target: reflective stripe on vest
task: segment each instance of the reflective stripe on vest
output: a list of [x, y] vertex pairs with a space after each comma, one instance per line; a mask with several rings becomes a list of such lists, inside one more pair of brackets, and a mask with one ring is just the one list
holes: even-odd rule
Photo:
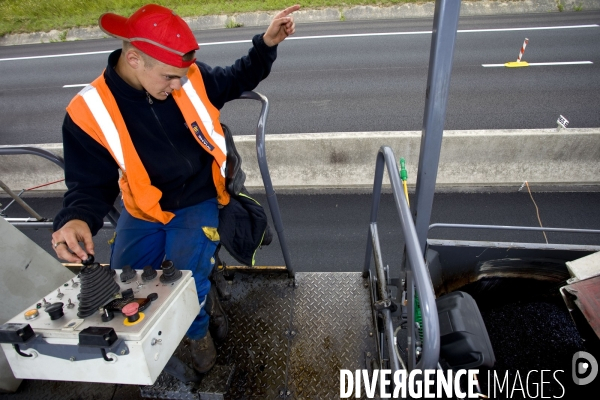
[[83, 98], [94, 117], [106, 139], [112, 151], [113, 156], [116, 160], [122, 170], [125, 171], [126, 169], [123, 152], [118, 131], [96, 88], [92, 85], [88, 85], [78, 93]]
[[181, 79], [182, 89], [172, 91], [173, 97], [182, 112], [187, 124], [197, 141], [202, 146], [213, 156], [219, 167], [222, 177], [226, 177], [226, 145], [224, 135], [219, 120], [220, 114], [219, 110], [214, 107], [208, 98], [200, 70], [196, 64], [192, 64], [188, 70], [187, 75]]
[[[201, 122], [205, 129], [204, 130], [225, 156], [227, 152], [225, 139], [222, 131], [220, 134], [216, 132], [212, 119], [208, 111], [199, 97], [191, 81], [186, 76], [181, 80], [183, 90], [187, 95], [199, 116]], [[225, 178], [226, 168], [226, 158], [219, 164], [220, 166], [221, 175]], [[196, 137], [201, 140], [197, 134]]]

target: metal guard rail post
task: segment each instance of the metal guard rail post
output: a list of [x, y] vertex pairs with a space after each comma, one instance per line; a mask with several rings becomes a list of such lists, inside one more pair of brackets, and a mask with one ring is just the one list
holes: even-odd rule
[[[363, 277], [368, 277], [373, 249], [372, 236], [373, 227], [377, 222], [377, 217], [381, 194], [383, 175], [385, 165], [387, 169], [397, 210], [400, 218], [401, 226], [404, 237], [409, 271], [413, 274], [420, 303], [423, 320], [423, 338], [421, 359], [416, 365], [416, 369], [437, 369], [440, 349], [440, 330], [435, 297], [428, 273], [420, 247], [411, 213], [404, 195], [398, 172], [395, 155], [390, 147], [382, 146], [378, 153], [376, 164], [373, 192], [373, 199], [364, 268]], [[386, 326], [388, 341], [388, 350], [391, 359], [396, 360], [395, 353], [391, 347], [395, 345], [393, 338], [393, 330], [390, 317]], [[409, 321], [414, 317], [414, 297], [410, 296], [408, 305]], [[414, 339], [409, 346], [415, 346]], [[378, 284], [384, 279], [378, 278]], [[389, 313], [389, 309], [385, 310]]]
[[[0, 155], [35, 155], [47, 159], [60, 167], [64, 170], [65, 167], [63, 158], [43, 149], [33, 147], [19, 146], [12, 147], [0, 147]], [[52, 222], [16, 222], [11, 224], [19, 228], [52, 228]], [[105, 222], [104, 225], [105, 228], [111, 226], [116, 227], [120, 212], [113, 206], [106, 217], [110, 221], [110, 225]]]
[[247, 99], [256, 100], [261, 102], [261, 110], [256, 131], [256, 147], [258, 163], [265, 189], [270, 211], [280, 244], [289, 278], [294, 278], [295, 274], [293, 270], [287, 245], [285, 238], [283, 225], [280, 211], [276, 195], [271, 180], [266, 158], [265, 135], [266, 123], [269, 107], [269, 103], [267, 97], [259, 93], [252, 91], [246, 91], [241, 94], [240, 99]]

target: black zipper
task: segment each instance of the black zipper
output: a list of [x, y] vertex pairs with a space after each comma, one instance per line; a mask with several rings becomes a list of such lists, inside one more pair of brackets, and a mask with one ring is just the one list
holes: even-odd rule
[[[150, 107], [153, 114], [165, 137], [172, 147], [172, 148], [176, 150], [186, 162], [190, 170], [190, 175], [193, 175], [193, 168], [192, 164], [188, 158], [173, 144], [170, 138], [163, 127], [154, 109]], [[181, 193], [177, 199], [176, 203], [176, 207], [179, 207], [180, 201], [183, 194], [186, 186], [186, 182], [184, 182], [181, 189]], [[148, 102], [151, 106], [153, 105], [153, 101], [151, 97], [147, 91], [146, 93]]]

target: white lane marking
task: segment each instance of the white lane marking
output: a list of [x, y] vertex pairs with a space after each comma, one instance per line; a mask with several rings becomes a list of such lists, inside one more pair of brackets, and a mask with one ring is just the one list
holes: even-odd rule
[[[528, 63], [529, 66], [544, 66], [565, 65], [573, 65], [594, 64], [590, 61], [575, 61], [573, 62], [557, 62], [535, 63]], [[64, 85], [63, 88], [85, 87], [89, 84], [72, 84], [70, 85]], [[505, 64], [482, 64], [483, 67], [505, 67]]]
[[[216, 42], [202, 43], [198, 43], [198, 45], [202, 47], [203, 46], [222, 45], [233, 44], [248, 43], [252, 43], [252, 40], [239, 40], [237, 41], [228, 41]], [[290, 38], [285, 39], [288, 40], [292, 38]]]
[[[471, 33], [494, 32], [524, 31], [537, 30], [550, 30], [565, 29], [588, 28], [593, 28], [600, 27], [598, 24], [593, 24], [589, 25], [560, 26], [540, 27], [518, 28], [477, 29], [471, 30], [457, 30], [457, 33]], [[312, 36], [300, 37], [291, 37], [285, 39], [287, 40], [301, 40], [314, 39], [335, 38], [358, 37], [387, 36], [432, 34], [432, 31], [415, 31], [413, 32], [397, 32], [379, 33], [357, 34], [331, 35]], [[204, 45], [210, 45], [209, 43]]]
[[26, 57], [22, 57], [6, 58], [0, 59], [0, 61], [8, 61], [25, 60], [36, 59], [53, 58], [64, 57], [79, 56], [83, 55], [85, 56], [89, 55], [104, 54], [109, 54], [115, 50], [109, 50], [107, 51], [86, 52], [78, 53], [58, 54], [52, 55], [32, 56]]
[[[340, 35], [325, 35], [298, 37], [290, 37], [285, 40], [306, 40], [317, 39], [340, 38], [362, 37], [385, 36], [414, 35], [431, 34], [433, 31], [416, 31], [414, 32], [399, 32], [377, 33], [350, 34]], [[589, 25], [559, 26], [538, 27], [518, 28], [477, 29], [471, 30], [458, 30], [459, 33], [503, 32], [518, 31], [543, 30], [576, 29], [581, 28], [595, 28], [600, 27], [598, 24], [593, 24]], [[62, 54], [22, 57], [4, 58], [0, 58], [0, 61], [10, 61], [38, 59], [77, 56], [81, 56], [112, 53], [111, 52], [115, 50], [102, 51]], [[251, 40], [239, 40], [237, 41], [225, 41], [219, 42], [199, 43], [200, 46], [225, 45], [230, 44], [251, 43]]]
[[[529, 67], [530, 66], [544, 66], [565, 65], [574, 65], [593, 64], [593, 62], [589, 61], [575, 61], [571, 62], [552, 62], [538, 63], [534, 63], [528, 62]], [[505, 67], [505, 64], [482, 64], [483, 67]]]
[[488, 29], [466, 30], [459, 30], [456, 32], [462, 33], [466, 33], [489, 32], [504, 32], [508, 31], [543, 30], [573, 29], [582, 28], [591, 28], [600, 27], [600, 25], [596, 24], [592, 24], [588, 25], [584, 25], [562, 26], [535, 27], [523, 28], [508, 28]]

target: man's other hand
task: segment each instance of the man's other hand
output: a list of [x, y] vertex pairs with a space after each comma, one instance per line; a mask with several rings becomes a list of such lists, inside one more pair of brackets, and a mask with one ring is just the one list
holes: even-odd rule
[[270, 47], [278, 44], [295, 32], [295, 23], [292, 15], [290, 14], [300, 9], [300, 5], [296, 5], [289, 7], [279, 13], [275, 16], [263, 37], [265, 44]]
[[[68, 262], [79, 263], [88, 258], [88, 254], [94, 254], [94, 246], [90, 229], [87, 223], [81, 220], [74, 219], [69, 221], [61, 228], [52, 234], [52, 242], [54, 250], [59, 258]], [[79, 242], [83, 242], [85, 249], [80, 246]]]

